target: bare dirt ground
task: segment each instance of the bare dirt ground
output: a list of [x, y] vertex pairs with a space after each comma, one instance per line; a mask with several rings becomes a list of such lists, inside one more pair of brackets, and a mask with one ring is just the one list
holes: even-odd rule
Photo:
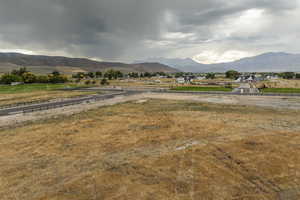
[[198, 95], [180, 94], [164, 93], [166, 94], [152, 93], [145, 97], [162, 99], [185, 100], [189, 100], [205, 102], [225, 104], [244, 105], [248, 105], [266, 107], [270, 107], [278, 109], [300, 109], [300, 98], [298, 97], [283, 97], [277, 96], [279, 97], [269, 96], [257, 96], [223, 95]]
[[8, 128], [0, 130], [0, 198], [7, 200], [60, 200], [137, 199], [198, 199], [243, 199], [251, 200], [300, 199], [300, 117], [300, 110], [279, 109], [251, 106], [207, 103], [188, 100], [169, 100], [141, 99], [137, 97], [130, 102], [94, 109], [86, 112], [39, 121], [14, 128]]

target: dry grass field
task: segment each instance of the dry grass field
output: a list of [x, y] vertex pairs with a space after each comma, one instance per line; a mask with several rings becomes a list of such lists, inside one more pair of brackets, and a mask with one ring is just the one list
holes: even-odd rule
[[114, 105], [101, 108], [67, 117], [61, 117], [30, 123], [17, 127], [0, 129], [0, 199], [11, 200], [82, 200], [121, 199], [125, 200], [140, 199], [188, 200], [211, 199], [223, 200], [228, 199], [259, 200], [276, 199], [300, 199], [300, 111], [274, 109], [250, 106], [214, 104], [184, 101], [164, 100], [149, 100]]
[[266, 88], [300, 88], [300, 80], [292, 80], [282, 79], [278, 79], [280, 80], [266, 81], [255, 83], [256, 87], [261, 88], [265, 87]]

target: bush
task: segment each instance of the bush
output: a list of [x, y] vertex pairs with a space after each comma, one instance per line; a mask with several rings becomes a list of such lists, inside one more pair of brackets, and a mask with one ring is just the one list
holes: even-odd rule
[[86, 80], [85, 83], [87, 85], [88, 85], [92, 82], [90, 80]]

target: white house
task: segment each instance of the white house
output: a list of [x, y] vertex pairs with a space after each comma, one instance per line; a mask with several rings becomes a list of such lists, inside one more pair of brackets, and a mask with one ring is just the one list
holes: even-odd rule
[[177, 83], [184, 84], [185, 82], [185, 78], [181, 77], [179, 78], [177, 78], [176, 81]]

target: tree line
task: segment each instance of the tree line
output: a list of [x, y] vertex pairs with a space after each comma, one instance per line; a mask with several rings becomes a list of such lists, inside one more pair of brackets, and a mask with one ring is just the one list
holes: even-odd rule
[[5, 74], [1, 76], [0, 80], [0, 84], [10, 84], [16, 82], [20, 82], [28, 84], [31, 83], [63, 83], [68, 82], [68, 78], [57, 71], [53, 71], [51, 74], [45, 75], [36, 75], [29, 71], [24, 67], [21, 68], [16, 70], [14, 70], [9, 73], [5, 73]]
[[77, 80], [88, 79], [101, 78], [105, 78], [109, 80], [113, 80], [126, 77], [133, 78], [149, 78], [159, 76], [171, 77], [171, 76], [164, 72], [154, 72], [152, 73], [148, 72], [140, 73], [134, 72], [130, 72], [126, 74], [121, 72], [122, 71], [110, 69], [105, 72], [98, 71], [94, 72], [89, 72], [85, 73], [83, 72], [79, 72], [71, 76]]

